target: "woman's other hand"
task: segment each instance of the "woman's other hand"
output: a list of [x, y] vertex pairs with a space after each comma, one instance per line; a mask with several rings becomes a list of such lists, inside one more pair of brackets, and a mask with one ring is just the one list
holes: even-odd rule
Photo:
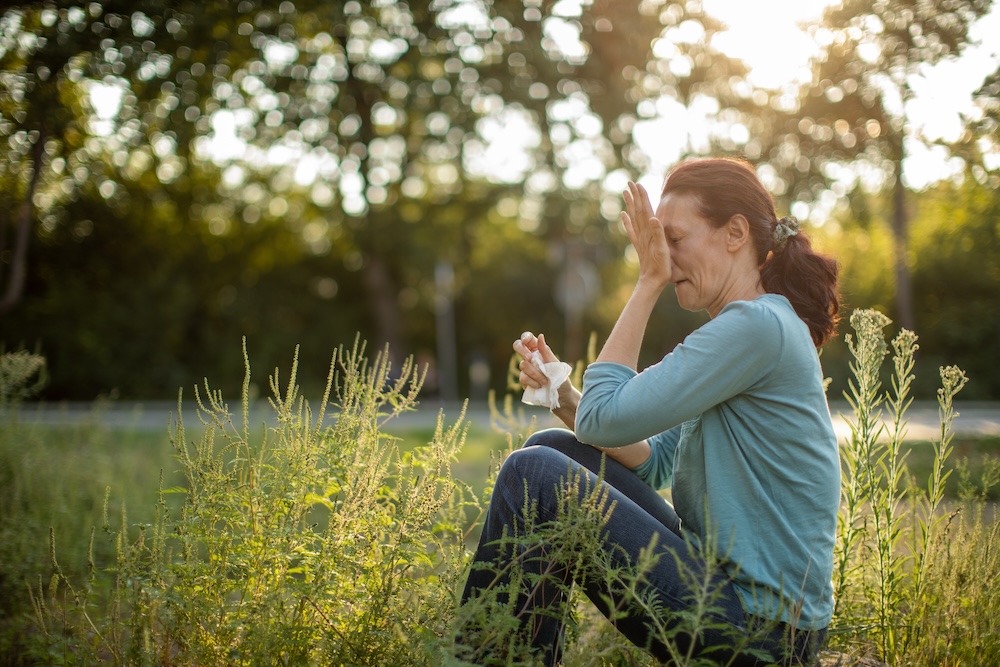
[[662, 222], [656, 218], [647, 193], [641, 185], [630, 181], [627, 189], [623, 193], [626, 208], [622, 213], [622, 221], [631, 242], [637, 253], [640, 266], [640, 280], [650, 280], [662, 288], [671, 282], [671, 266], [670, 249]]
[[522, 358], [519, 364], [519, 382], [522, 388], [540, 388], [548, 384], [549, 380], [541, 370], [532, 362], [531, 357], [536, 350], [540, 353], [543, 363], [560, 361], [545, 342], [543, 333], [537, 336], [530, 332], [526, 331], [513, 343], [513, 348]]
[[[540, 388], [548, 384], [549, 380], [545, 375], [531, 360], [532, 354], [538, 350], [544, 364], [560, 361], [545, 341], [544, 334], [540, 334], [536, 337], [533, 333], [525, 331], [513, 344], [513, 348], [522, 358], [519, 364], [519, 382], [522, 388]], [[570, 430], [574, 429], [576, 412], [581, 394], [573, 385], [568, 378], [558, 389], [560, 407], [552, 411]]]

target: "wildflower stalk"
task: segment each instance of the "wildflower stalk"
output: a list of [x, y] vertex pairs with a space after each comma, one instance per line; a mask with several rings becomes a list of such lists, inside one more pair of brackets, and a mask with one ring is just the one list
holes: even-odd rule
[[[945, 466], [952, 452], [953, 424], [958, 414], [954, 408], [954, 398], [964, 387], [968, 380], [964, 372], [956, 366], [940, 367], [941, 387], [937, 390], [940, 428], [939, 435], [931, 444], [933, 451], [933, 460], [931, 472], [928, 478], [926, 488], [915, 494], [913, 502], [913, 561], [909, 595], [913, 608], [920, 608], [927, 591], [929, 573], [931, 569], [935, 537], [941, 534], [940, 526], [949, 518], [939, 512], [944, 495], [945, 485], [951, 473]], [[914, 618], [908, 628], [911, 634], [908, 645], [917, 640], [915, 636], [921, 625], [920, 619]]]
[[838, 617], [854, 616], [858, 577], [854, 576], [858, 567], [856, 557], [866, 533], [865, 503], [870, 500], [878, 475], [877, 458], [878, 440], [884, 428], [881, 417], [884, 399], [881, 392], [880, 368], [888, 351], [882, 330], [890, 323], [889, 319], [877, 311], [859, 310], [852, 314], [850, 321], [856, 335], [846, 334], [845, 338], [853, 360], [849, 363], [852, 374], [845, 397], [852, 409], [853, 419], [849, 419], [850, 437], [841, 450], [842, 463], [841, 506], [838, 516], [838, 532], [835, 546], [834, 589], [836, 604], [835, 613]]
[[889, 663], [893, 663], [904, 639], [901, 635], [903, 628], [896, 621], [904, 594], [905, 570], [910, 557], [898, 549], [903, 533], [904, 514], [899, 511], [906, 492], [902, 483], [906, 467], [901, 448], [906, 436], [907, 419], [904, 414], [912, 402], [910, 391], [913, 379], [914, 355], [917, 348], [916, 334], [903, 329], [892, 342], [894, 371], [891, 389], [887, 397], [890, 425], [887, 439], [884, 445], [879, 445], [878, 484], [873, 484], [871, 501], [875, 532], [874, 546], [877, 580], [875, 591], [877, 618], [881, 641], [881, 654]]
[[[952, 426], [955, 416], [953, 399], [966, 383], [964, 372], [952, 366], [941, 370], [942, 386], [938, 393], [941, 429], [939, 438], [932, 443], [934, 460], [925, 488], [906, 488], [903, 481], [910, 478], [904, 446], [907, 438], [907, 410], [911, 406], [917, 336], [903, 329], [892, 342], [893, 375], [890, 388], [883, 392], [879, 379], [880, 368], [888, 350], [882, 330], [891, 322], [875, 311], [856, 311], [850, 320], [858, 338], [846, 337], [853, 358], [847, 398], [854, 412], [850, 440], [842, 447], [842, 502], [835, 553], [834, 585], [837, 598], [834, 637], [839, 629], [874, 652], [888, 664], [904, 664], [936, 641], [925, 636], [928, 625], [926, 614], [933, 605], [928, 598], [935, 567], [934, 556], [945, 548], [945, 562], [952, 562], [945, 539], [947, 518], [939, 513], [949, 472], [945, 464], [951, 452]], [[909, 523], [902, 507], [911, 493]]]

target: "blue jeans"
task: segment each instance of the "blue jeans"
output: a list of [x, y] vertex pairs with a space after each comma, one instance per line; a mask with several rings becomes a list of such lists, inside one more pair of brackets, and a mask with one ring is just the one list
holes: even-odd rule
[[[604, 464], [603, 489], [615, 507], [601, 530], [601, 548], [615, 566], [634, 567], [655, 536], [658, 557], [640, 579], [641, 594], [655, 601], [661, 627], [679, 629], [672, 637], [676, 651], [712, 658], [731, 665], [809, 664], [820, 646], [825, 632], [794, 631], [783, 624], [763, 621], [747, 614], [727, 574], [709, 563], [681, 537], [680, 521], [670, 504], [631, 471], [596, 449], [578, 442], [570, 430], [552, 429], [538, 432], [504, 462], [497, 479], [472, 568], [463, 595], [463, 605], [491, 587], [504, 584], [510, 576], [496, 576], [514, 556], [503, 544], [504, 535], [525, 534], [525, 493], [538, 510], [534, 526], [556, 519], [560, 492], [567, 487], [567, 474], [585, 477], [578, 490], [579, 497], [599, 483], [598, 472]], [[552, 611], [564, 603], [566, 586], [537, 586], [520, 594], [516, 606], [523, 624], [530, 624], [531, 642], [547, 665], [559, 663], [563, 628], [560, 614]], [[609, 608], [609, 600], [629, 599], [622, 590], [609, 589], [609, 580], [586, 576], [575, 582], [625, 636], [663, 662], [671, 662], [670, 649], [659, 640], [663, 633], [654, 633], [649, 613], [640, 608]], [[695, 581], [712, 581], [711, 624], [692, 637], [679, 628], [679, 612], [691, 611], [692, 602], [698, 595], [691, 585]], [[772, 656], [774, 660], [759, 660], [750, 654], [729, 649], [750, 633], [749, 628], [764, 628], [748, 646]], [[569, 580], [569, 570], [547, 568], [543, 556], [531, 559], [531, 566]]]

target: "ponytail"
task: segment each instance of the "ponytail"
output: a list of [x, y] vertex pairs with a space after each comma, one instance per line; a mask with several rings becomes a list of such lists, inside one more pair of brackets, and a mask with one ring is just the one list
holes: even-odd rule
[[766, 292], [783, 295], [788, 299], [797, 314], [808, 326], [812, 339], [818, 349], [834, 335], [839, 318], [838, 265], [833, 258], [814, 252], [809, 238], [801, 232], [784, 240], [783, 247], [770, 253], [761, 268], [761, 281]]

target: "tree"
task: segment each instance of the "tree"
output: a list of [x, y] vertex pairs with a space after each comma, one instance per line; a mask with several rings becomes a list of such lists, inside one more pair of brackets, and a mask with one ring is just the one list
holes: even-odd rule
[[[396, 355], [433, 339], [434, 266], [443, 261], [454, 266], [457, 313], [476, 313], [481, 291], [468, 286], [500, 261], [531, 278], [539, 299], [524, 307], [533, 312], [551, 312], [552, 285], [564, 262], [553, 253], [577, 240], [606, 276], [615, 276], [624, 237], [617, 231], [618, 192], [606, 189], [605, 176], [639, 171], [644, 163], [630, 141], [638, 102], [664, 96], [693, 99], [713, 71], [696, 38], [672, 39], [704, 20], [674, 5], [649, 1], [614, 10], [606, 1], [568, 12], [556, 2], [435, 3], [275, 1], [136, 3], [108, 0], [79, 7], [69, 2], [26, 2], [4, 12], [0, 133], [11, 150], [3, 150], [4, 210], [23, 212], [0, 226], [0, 242], [16, 237], [17, 253], [0, 252], [5, 271], [25, 276], [27, 238], [86, 277], [105, 274], [78, 255], [82, 245], [113, 254], [124, 285], [146, 285], [124, 254], [174, 238], [186, 240], [145, 260], [163, 271], [192, 272], [199, 261], [217, 265], [200, 282], [197, 309], [174, 308], [177, 320], [216, 312], [214, 292], [233, 305], [263, 276], [296, 263], [317, 267], [314, 281], [341, 314], [366, 312], [350, 321], [377, 345], [387, 341]], [[524, 142], [517, 168], [502, 172], [481, 158], [512, 138]], [[47, 257], [33, 293], [71, 294], [52, 285], [66, 278]], [[674, 68], [648, 58], [655, 39], [674, 45]], [[522, 239], [545, 239], [526, 253], [511, 253], [517, 237], [495, 231], [514, 224]], [[14, 296], [22, 291], [20, 278], [3, 283]], [[113, 297], [119, 282], [92, 286]], [[174, 328], [149, 322], [156, 335]], [[120, 238], [130, 244], [110, 242], [114, 224]]]
[[976, 110], [969, 121], [965, 132], [951, 149], [964, 157], [967, 164], [971, 165], [970, 173], [978, 183], [990, 183], [993, 188], [1000, 186], [1000, 173], [996, 168], [996, 158], [1000, 149], [1000, 67], [986, 78], [973, 96]]
[[822, 24], [813, 29], [813, 35], [824, 46], [822, 56], [814, 65], [812, 80], [799, 92], [797, 104], [776, 97], [774, 108], [756, 119], [753, 134], [763, 137], [770, 148], [765, 158], [781, 177], [789, 200], [814, 201], [849, 169], [875, 179], [875, 185], [892, 188], [897, 322], [912, 330], [914, 317], [910, 270], [908, 194], [904, 166], [909, 142], [920, 141], [919, 131], [908, 122], [906, 104], [912, 98], [911, 80], [923, 68], [959, 54], [969, 41], [969, 27], [990, 9], [991, 0], [847, 0], [827, 9]]
[[912, 234], [915, 259], [913, 280], [921, 295], [915, 309], [922, 356], [930, 366], [954, 364], [970, 369], [969, 398], [983, 400], [1000, 396], [1000, 196], [994, 186], [979, 183], [969, 176], [962, 185], [941, 184], [921, 195], [919, 215], [914, 216]]
[[[639, 122], [656, 117], [665, 102], [685, 110], [700, 104], [714, 107], [716, 115], [723, 115], [746, 100], [734, 91], [747, 74], [745, 66], [712, 49], [712, 36], [722, 27], [696, 4], [651, 0], [629, 3], [595, 0], [575, 6], [561, 1], [494, 2], [498, 25], [510, 26], [504, 60], [489, 64], [482, 73], [502, 101], [496, 115], [521, 116], [537, 131], [524, 172], [520, 222], [545, 239], [550, 257], [548, 285], [559, 284], [559, 304], [565, 321], [565, 339], [559, 344], [567, 358], [582, 358], [587, 332], [601, 325], [594, 303], [602, 293], [618, 298], [616, 286], [622, 280], [621, 253], [627, 240], [619, 228], [620, 198], [626, 181], [649, 169], [652, 161], [635, 143], [634, 130]], [[713, 147], [696, 146], [685, 136], [679, 159]]]

